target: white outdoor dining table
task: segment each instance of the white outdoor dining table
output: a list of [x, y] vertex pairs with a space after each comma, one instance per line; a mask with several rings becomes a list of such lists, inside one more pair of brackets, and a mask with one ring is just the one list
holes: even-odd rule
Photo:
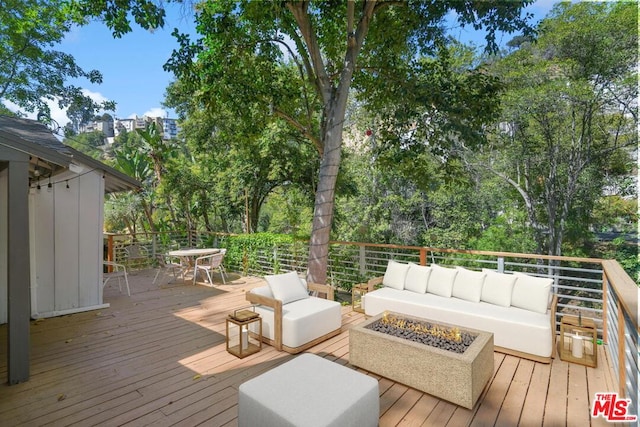
[[220, 252], [220, 248], [193, 248], [191, 249], [186, 249], [172, 250], [166, 253], [167, 255], [180, 258], [188, 265], [188, 269], [193, 269], [194, 267], [195, 259], [199, 257], [214, 254]]

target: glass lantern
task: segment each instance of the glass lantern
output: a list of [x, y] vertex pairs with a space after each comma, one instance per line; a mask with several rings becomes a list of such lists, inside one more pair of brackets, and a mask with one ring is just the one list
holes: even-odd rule
[[566, 361], [580, 364], [591, 367], [597, 367], [597, 329], [595, 323], [592, 319], [584, 319], [580, 317], [566, 315], [561, 319], [560, 336], [560, 359]]
[[228, 352], [239, 358], [244, 358], [261, 350], [262, 346], [262, 320], [259, 314], [253, 310], [245, 309], [239, 309], [227, 317], [226, 322], [226, 348]]
[[364, 301], [363, 296], [368, 292], [368, 288], [367, 284], [357, 284], [352, 287], [352, 301], [353, 311], [361, 313], [364, 313]]

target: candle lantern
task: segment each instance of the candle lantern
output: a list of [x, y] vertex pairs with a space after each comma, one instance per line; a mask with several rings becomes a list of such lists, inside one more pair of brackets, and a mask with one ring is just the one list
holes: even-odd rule
[[364, 313], [364, 301], [363, 296], [368, 292], [368, 288], [367, 284], [357, 284], [352, 287], [352, 301], [353, 311], [361, 313]]
[[229, 314], [226, 320], [226, 348], [228, 352], [240, 358], [244, 358], [261, 350], [262, 346], [262, 320], [259, 314], [251, 306], [251, 309], [242, 309], [236, 310], [233, 314]]
[[566, 315], [561, 319], [560, 334], [560, 356], [561, 360], [580, 364], [592, 367], [597, 367], [597, 329], [595, 323], [592, 319], [584, 319], [580, 317]]

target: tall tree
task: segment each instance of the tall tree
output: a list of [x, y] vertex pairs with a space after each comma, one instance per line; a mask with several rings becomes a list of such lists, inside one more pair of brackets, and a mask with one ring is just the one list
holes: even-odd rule
[[102, 83], [102, 75], [96, 70], [86, 71], [79, 67], [72, 56], [50, 48], [61, 41], [74, 23], [83, 23], [84, 19], [72, 13], [68, 2], [60, 0], [1, 0], [0, 5], [0, 109], [5, 108], [8, 101], [29, 112], [38, 111], [48, 116], [50, 112], [46, 100], [57, 102], [61, 108], [73, 105], [74, 115], [83, 110], [90, 116], [100, 109], [113, 110], [115, 106], [113, 102], [97, 103], [83, 93], [82, 88], [64, 82], [70, 78], [86, 78], [92, 83]]
[[[560, 256], [566, 238], [572, 230], [586, 230], [595, 202], [603, 193], [606, 175], [631, 173], [625, 166], [631, 150], [637, 149], [637, 60], [638, 26], [637, 5], [630, 3], [559, 3], [541, 24], [540, 35], [535, 43], [523, 42], [517, 50], [495, 64], [494, 71], [504, 79], [508, 86], [502, 99], [504, 110], [500, 127], [486, 163], [493, 172], [504, 179], [520, 196], [525, 206], [529, 222], [535, 233], [539, 252]], [[583, 227], [571, 227], [581, 223]]]
[[[369, 0], [330, 2], [320, 1], [297, 1], [269, 2], [244, 0], [240, 1], [207, 1], [200, 4], [196, 18], [201, 39], [191, 42], [187, 36], [176, 33], [181, 46], [166, 66], [181, 79], [192, 82], [195, 95], [205, 103], [215, 103], [216, 98], [224, 96], [227, 86], [233, 86], [232, 93], [245, 95], [237, 99], [238, 112], [247, 103], [256, 103], [283, 119], [308, 138], [315, 147], [320, 158], [320, 165], [309, 254], [309, 280], [326, 283], [329, 241], [334, 209], [336, 182], [341, 159], [342, 131], [351, 87], [370, 90], [387, 85], [396, 85], [396, 81], [386, 81], [384, 77], [390, 73], [381, 70], [400, 70], [410, 78], [417, 68], [416, 57], [434, 54], [435, 42], [442, 39], [446, 31], [444, 21], [453, 12], [463, 24], [487, 28], [488, 46], [495, 47], [495, 32], [499, 30], [512, 31], [525, 26], [519, 12], [528, 1], [500, 2], [453, 1], [383, 1]], [[163, 13], [150, 13], [153, 3], [144, 0], [101, 4], [85, 0], [78, 3], [84, 7], [84, 13], [103, 17], [116, 33], [128, 31], [127, 13], [131, 11], [137, 21], [154, 26], [162, 23]], [[299, 77], [284, 79], [276, 71], [276, 64], [292, 60], [298, 65]]]
[[317, 157], [298, 131], [294, 131], [281, 120], [273, 120], [269, 112], [252, 104], [244, 105], [242, 114], [245, 119], [239, 121], [235, 98], [224, 99], [218, 98], [215, 109], [202, 109], [200, 102], [194, 102], [192, 94], [179, 82], [175, 82], [168, 90], [167, 104], [175, 107], [178, 112], [186, 117], [182, 124], [182, 133], [193, 155], [198, 170], [202, 172], [203, 180], [217, 211], [222, 213], [225, 205], [244, 217], [243, 228], [247, 233], [257, 230], [260, 211], [266, 199], [274, 189], [285, 185], [294, 186], [312, 194], [314, 179], [317, 169]]

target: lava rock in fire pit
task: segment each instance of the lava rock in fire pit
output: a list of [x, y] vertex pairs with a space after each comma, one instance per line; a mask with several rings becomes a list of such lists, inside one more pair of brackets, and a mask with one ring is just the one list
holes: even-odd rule
[[449, 351], [462, 354], [473, 343], [475, 336], [463, 331], [459, 331], [450, 329], [444, 329], [436, 325], [408, 320], [394, 318], [390, 320], [383, 318], [366, 327], [377, 332], [383, 333]]

